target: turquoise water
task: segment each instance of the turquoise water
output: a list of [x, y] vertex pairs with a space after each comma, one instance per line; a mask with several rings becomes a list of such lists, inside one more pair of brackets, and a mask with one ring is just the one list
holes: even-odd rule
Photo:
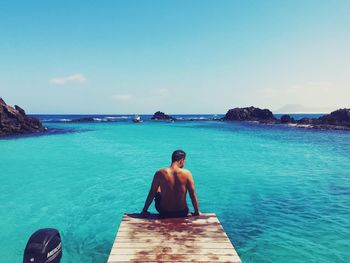
[[21, 262], [24, 247], [31, 233], [41, 227], [56, 227], [62, 233], [64, 254], [62, 263], [84, 262], [106, 262], [123, 212], [137, 212], [142, 209], [154, 172], [160, 167], [169, 165], [170, 154], [174, 149], [183, 148], [188, 154], [187, 168], [191, 170], [194, 176], [202, 212], [213, 212], [217, 214], [236, 249], [244, 262], [350, 262], [350, 132], [321, 131], [244, 123], [200, 122], [161, 123], [149, 122], [137, 124], [126, 122], [112, 123], [47, 123], [49, 127], [71, 129], [68, 133], [4, 140], [0, 140], [0, 194], [0, 262], [11, 263]]

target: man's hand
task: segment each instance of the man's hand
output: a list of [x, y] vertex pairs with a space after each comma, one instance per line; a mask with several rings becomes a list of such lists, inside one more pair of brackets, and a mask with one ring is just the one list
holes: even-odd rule
[[143, 210], [142, 211], [140, 214], [143, 218], [147, 218], [151, 213], [147, 211]]
[[200, 214], [199, 210], [199, 206], [197, 196], [195, 189], [194, 182], [192, 175], [189, 171], [188, 173], [187, 190], [188, 190], [195, 212], [191, 214], [194, 216], [199, 216]]
[[201, 212], [197, 211], [191, 213], [193, 217], [194, 216], [200, 216], [201, 214]]

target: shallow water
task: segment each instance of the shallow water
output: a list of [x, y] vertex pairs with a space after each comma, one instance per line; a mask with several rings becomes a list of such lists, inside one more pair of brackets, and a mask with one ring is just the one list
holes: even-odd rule
[[191, 170], [194, 176], [202, 212], [213, 212], [217, 214], [236, 249], [244, 262], [350, 262], [350, 132], [323, 131], [244, 123], [202, 122], [184, 122], [166, 123], [146, 122], [139, 124], [128, 122], [100, 123], [47, 123], [48, 127], [68, 129], [68, 133], [54, 133], [50, 135], [0, 140], [1, 157], [0, 162], [0, 262], [22, 262], [23, 249], [31, 233], [41, 227], [55, 227], [62, 233], [64, 254], [62, 263], [85, 262], [106, 262], [111, 247], [123, 212], [137, 212], [142, 209], [154, 172], [160, 167], [169, 165], [170, 153], [179, 147], [188, 153], [187, 168]]

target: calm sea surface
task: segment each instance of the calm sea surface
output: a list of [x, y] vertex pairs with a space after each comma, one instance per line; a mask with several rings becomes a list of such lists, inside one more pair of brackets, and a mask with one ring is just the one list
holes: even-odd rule
[[227, 123], [210, 121], [174, 122], [146, 122], [138, 124], [131, 123], [130, 116], [113, 116], [109, 119], [104, 116], [96, 116], [101, 122], [87, 123], [71, 123], [59, 122], [72, 116], [40, 116], [51, 131], [48, 135], [6, 139], [0, 140], [0, 263], [22, 263], [23, 250], [30, 235], [39, 228], [52, 227], [59, 229], [63, 239], [63, 263], [106, 263], [123, 212], [139, 212], [142, 208], [154, 173], [158, 168], [169, 165], [171, 152], [176, 149], [184, 149], [188, 154], [187, 168], [191, 170], [194, 176], [202, 212], [211, 212], [217, 214], [243, 262], [284, 262], [350, 262], [350, 132], [313, 130], [248, 123]]

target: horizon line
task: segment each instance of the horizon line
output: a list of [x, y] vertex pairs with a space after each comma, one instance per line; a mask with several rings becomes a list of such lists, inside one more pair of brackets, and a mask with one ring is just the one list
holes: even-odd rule
[[[154, 115], [154, 113], [26, 113], [29, 115]], [[224, 115], [227, 113], [172, 113], [162, 112], [168, 115]], [[282, 112], [271, 112], [274, 114], [328, 114], [331, 112], [288, 112], [290, 113]]]

